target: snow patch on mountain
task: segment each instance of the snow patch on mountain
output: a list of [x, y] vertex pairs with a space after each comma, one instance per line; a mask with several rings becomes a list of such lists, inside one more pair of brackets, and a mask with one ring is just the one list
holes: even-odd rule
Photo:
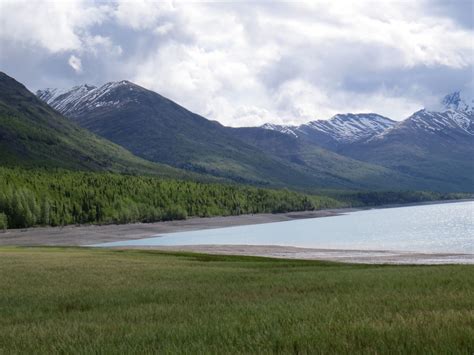
[[85, 85], [76, 86], [71, 89], [49, 89], [41, 90], [37, 91], [37, 96], [51, 106], [62, 113], [65, 113], [77, 105], [83, 97], [93, 90], [97, 89], [96, 87], [85, 84]]
[[437, 112], [425, 110], [419, 110], [402, 123], [402, 127], [417, 128], [431, 133], [442, 132], [448, 130], [452, 130], [473, 135], [474, 135], [474, 116], [472, 113], [461, 111], [450, 110], [443, 112]]
[[297, 126], [287, 126], [274, 124], [270, 123], [265, 124], [260, 127], [266, 129], [276, 131], [293, 136], [297, 138], [299, 136], [296, 132]]
[[322, 134], [327, 135], [337, 142], [350, 143], [360, 141], [381, 133], [394, 126], [396, 122], [385, 117], [374, 113], [364, 113], [362, 114], [339, 114], [334, 116], [328, 120], [317, 120], [298, 126], [285, 126], [270, 124], [263, 125], [262, 128], [276, 130], [280, 132], [293, 135], [297, 137], [301, 135]]
[[367, 139], [373, 136], [381, 133], [394, 125], [395, 122], [387, 118], [377, 114], [371, 113], [366, 114], [339, 114], [334, 116], [328, 120], [323, 120], [313, 121], [301, 126], [301, 130], [314, 130], [319, 131], [328, 135], [338, 142], [351, 143]]
[[66, 116], [78, 114], [96, 108], [114, 106], [120, 106], [128, 102], [133, 101], [132, 97], [125, 95], [117, 95], [117, 89], [123, 89], [129, 91], [127, 92], [143, 89], [136, 85], [126, 80], [115, 82], [109, 82], [100, 87], [97, 87], [85, 84], [80, 86], [76, 86], [70, 89], [50, 89], [38, 90], [36, 94], [42, 100]]
[[84, 84], [85, 85], [76, 86], [70, 89], [47, 88], [43, 90], [38, 90], [36, 94], [39, 98], [49, 104], [50, 104], [56, 101], [61, 97], [68, 97], [72, 95], [77, 99], [82, 97], [88, 93], [91, 90], [95, 89], [97, 87]]

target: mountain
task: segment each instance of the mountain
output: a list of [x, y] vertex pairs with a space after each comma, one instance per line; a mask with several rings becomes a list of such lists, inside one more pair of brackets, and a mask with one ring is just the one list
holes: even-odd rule
[[463, 97], [462, 93], [460, 91], [456, 91], [452, 93], [447, 95], [443, 99], [441, 103], [443, 107], [443, 111], [448, 110], [460, 111], [468, 113], [472, 113], [474, 109], [474, 98], [468, 99]]
[[264, 185], [295, 185], [311, 187], [314, 183], [313, 177], [279, 159], [270, 157], [263, 152], [237, 139], [228, 132], [227, 128], [216, 122], [208, 120], [187, 110], [163, 96], [127, 81], [111, 82], [99, 87], [84, 85], [67, 90], [46, 89], [37, 92], [38, 97], [81, 126], [124, 147], [142, 158], [197, 172], [209, 174], [234, 180], [234, 181]]
[[445, 138], [449, 137], [454, 138], [459, 136], [459, 138], [474, 136], [473, 114], [467, 111], [455, 110], [449, 110], [442, 112], [432, 112], [424, 109], [416, 112], [406, 120], [402, 122], [391, 130], [386, 131], [385, 134], [375, 137], [375, 139], [382, 139], [387, 136], [401, 131], [405, 131], [419, 134], [423, 133], [438, 138], [440, 142], [443, 142]]
[[[282, 126], [267, 124], [261, 127], [269, 130], [278, 131], [300, 140], [302, 145], [315, 144], [340, 155], [377, 166], [386, 168], [409, 177], [421, 184], [421, 188], [445, 191], [474, 191], [474, 143], [473, 100], [466, 99], [461, 92], [455, 92], [444, 97], [439, 107], [441, 111], [420, 110], [405, 120], [397, 122], [376, 114], [353, 114], [337, 115], [326, 121], [314, 121], [298, 126]], [[395, 176], [388, 178], [393, 180]]]
[[[160, 95], [127, 81], [108, 83], [100, 87], [85, 85], [75, 87], [69, 90], [46, 89], [37, 92], [38, 97], [80, 125], [128, 149], [135, 154], [148, 160], [169, 164], [177, 167], [228, 178], [239, 182], [278, 186], [286, 186], [310, 189], [317, 187], [344, 188], [415, 188], [423, 185], [386, 168], [357, 161], [351, 158], [338, 155], [308, 141], [304, 143], [294, 135], [290, 136], [256, 127], [235, 129], [223, 126], [193, 113]], [[344, 125], [344, 120], [338, 117], [333, 125]], [[362, 118], [358, 120], [373, 128]]]
[[326, 149], [309, 141], [290, 134], [284, 134], [277, 131], [256, 127], [248, 127], [246, 128], [232, 128], [234, 135], [245, 142], [258, 148], [270, 155], [290, 162], [295, 166], [314, 176], [315, 186], [329, 187], [336, 186], [340, 188], [379, 189], [421, 189], [431, 183], [422, 179], [414, 178], [382, 166], [365, 162], [348, 157]]
[[[463, 101], [454, 95], [445, 102], [451, 108], [439, 115], [433, 112], [419, 113], [400, 123], [375, 113], [347, 114], [337, 115], [328, 120], [313, 121], [299, 126], [282, 126], [267, 124], [262, 127], [236, 128], [226, 127], [191, 112], [168, 99], [158, 94], [127, 81], [108, 83], [99, 87], [84, 85], [67, 90], [47, 89], [36, 92], [37, 96], [81, 126], [122, 146], [144, 159], [194, 171], [252, 184], [295, 187], [307, 189], [317, 188], [414, 189], [461, 191], [470, 191], [470, 161], [464, 153], [471, 147], [462, 148], [463, 144], [470, 144], [465, 135], [470, 129], [469, 113], [459, 110]], [[445, 177], [445, 167], [459, 175]], [[436, 139], [428, 137], [436, 129], [440, 130]], [[443, 154], [439, 153], [438, 148], [444, 145], [449, 148]], [[463, 127], [468, 131], [456, 132], [455, 127]]]
[[347, 144], [359, 142], [367, 140], [377, 135], [394, 126], [396, 122], [390, 119], [380, 115], [372, 113], [349, 114], [339, 114], [334, 116], [328, 120], [318, 120], [297, 126], [281, 126], [269, 124], [262, 125], [262, 128], [274, 130], [310, 141], [324, 147], [334, 149], [342, 144]]
[[359, 144], [350, 144], [338, 149], [338, 153], [360, 160], [383, 166], [415, 177], [433, 180], [430, 189], [457, 191], [474, 191], [474, 116], [471, 110], [449, 110], [442, 112], [436, 112], [425, 110], [421, 110], [379, 135]]
[[134, 156], [123, 148], [91, 133], [75, 124], [41, 101], [24, 86], [4, 73], [0, 72], [0, 165], [32, 167], [36, 166], [103, 171], [155, 174], [172, 177], [181, 176], [187, 176], [185, 172], [170, 167], [149, 162]]

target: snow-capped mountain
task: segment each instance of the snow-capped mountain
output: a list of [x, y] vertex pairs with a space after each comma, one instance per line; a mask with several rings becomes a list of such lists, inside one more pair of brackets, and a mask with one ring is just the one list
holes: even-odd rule
[[[150, 161], [162, 163], [189, 170], [242, 182], [264, 184], [275, 181], [283, 185], [290, 185], [294, 183], [309, 185], [315, 178], [312, 174], [282, 159], [278, 159], [245, 142], [236, 138], [232, 129], [225, 127], [218, 123], [195, 114], [157, 93], [127, 81], [120, 81], [106, 84], [97, 88], [88, 86], [75, 87], [69, 90], [43, 90], [38, 92], [39, 97], [43, 99], [74, 122], [94, 133], [124, 147], [136, 155]], [[327, 182], [332, 184], [334, 174], [327, 173]]]
[[98, 87], [85, 84], [68, 89], [53, 89], [49, 88], [42, 90], [38, 90], [36, 93], [39, 98], [63, 114], [70, 117], [74, 117], [93, 109], [101, 107], [118, 107], [134, 100], [132, 93], [144, 90], [144, 89], [128, 81], [124, 80], [116, 82], [110, 82]]
[[449, 110], [460, 111], [468, 113], [473, 113], [474, 109], [474, 98], [469, 98], [465, 97], [464, 93], [460, 92], [461, 91], [457, 91], [452, 93], [445, 96], [442, 101], [442, 111]]
[[474, 116], [472, 111], [460, 101], [458, 95], [450, 95], [444, 101], [445, 106], [442, 111], [419, 110], [403, 121], [397, 123], [391, 128], [365, 141], [338, 147], [338, 153], [352, 158], [379, 165], [413, 176], [428, 180], [433, 183], [431, 188], [457, 190], [460, 185], [462, 190], [469, 191], [474, 185], [474, 166], [472, 158], [474, 154]]
[[446, 134], [450, 132], [466, 133], [474, 136], [474, 99], [468, 99], [459, 90], [445, 96], [440, 103], [437, 111], [424, 109], [418, 111], [404, 121], [398, 122], [374, 113], [363, 114], [338, 114], [327, 120], [316, 120], [297, 126], [276, 125], [271, 123], [263, 124], [262, 128], [281, 132], [299, 138], [308, 138], [315, 143], [328, 148], [336, 148], [343, 145], [367, 142], [371, 140], [379, 140], [388, 134], [401, 130], [412, 129], [422, 130], [429, 133], [441, 133]]
[[96, 87], [85, 84], [85, 85], [76, 86], [71, 89], [65, 89], [49, 88], [42, 90], [38, 90], [36, 94], [40, 99], [44, 101], [52, 107], [61, 112], [66, 112], [73, 109], [73, 107], [77, 106], [81, 99], [85, 96], [91, 91], [97, 89]]
[[390, 129], [385, 131], [378, 135], [373, 137], [372, 140], [380, 140], [390, 135], [395, 135], [399, 136], [401, 131], [411, 131], [412, 135], [426, 134], [433, 135], [435, 134], [440, 135], [460, 135], [474, 136], [474, 114], [472, 100], [466, 100], [459, 91], [447, 95], [442, 99], [439, 111], [425, 109], [419, 110], [403, 121], [399, 122]]
[[[472, 104], [458, 92], [446, 96], [436, 110], [421, 109], [403, 121], [397, 122], [375, 113], [339, 114], [327, 120], [316, 120], [298, 126], [267, 124], [260, 127], [240, 128], [229, 128], [196, 115], [158, 94], [127, 81], [118, 81], [96, 87], [84, 85], [67, 90], [47, 89], [36, 92], [41, 99], [83, 127], [128, 149], [137, 155], [146, 159], [205, 172], [209, 171], [218, 176], [234, 176], [236, 171], [244, 171], [244, 181], [260, 181], [261, 177], [310, 185], [316, 180], [324, 186], [365, 186], [368, 180], [373, 185], [409, 188], [467, 191], [474, 186], [474, 167], [472, 163], [474, 152], [474, 129]], [[223, 161], [228, 163], [215, 165], [213, 161]]]
[[339, 114], [334, 116], [328, 120], [317, 120], [298, 126], [287, 126], [268, 124], [263, 125], [262, 128], [279, 131], [279, 132], [292, 135], [296, 137], [307, 138], [313, 141], [318, 141], [324, 146], [332, 145], [342, 143], [353, 143], [366, 140], [385, 131], [394, 126], [396, 122], [383, 116], [373, 113], [349, 114]]
[[394, 126], [396, 122], [390, 119], [380, 115], [372, 113], [368, 113], [366, 114], [339, 114], [334, 116], [329, 120], [319, 120], [310, 122], [299, 127], [300, 131], [310, 134], [315, 131], [323, 133], [328, 135], [336, 141], [346, 143], [352, 143], [368, 139], [371, 137], [379, 134]]
[[449, 132], [474, 135], [474, 115], [468, 111], [454, 110], [450, 109], [444, 112], [440, 112], [428, 111], [423, 109], [415, 113], [397, 126], [396, 129], [412, 129], [421, 130], [431, 134], [441, 133], [445, 134]]

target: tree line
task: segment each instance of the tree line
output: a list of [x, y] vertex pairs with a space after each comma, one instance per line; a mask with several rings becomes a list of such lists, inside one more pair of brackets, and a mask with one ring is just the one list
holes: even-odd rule
[[473, 197], [472, 193], [440, 192], [432, 191], [355, 191], [357, 192], [334, 193], [329, 195], [341, 202], [345, 202], [353, 207], [362, 207], [386, 205], [390, 205], [416, 203], [431, 201], [446, 200], [469, 199]]
[[340, 206], [337, 200], [323, 196], [311, 196], [283, 189], [275, 190], [228, 184], [206, 183], [110, 173], [84, 172], [61, 170], [6, 168], [0, 167], [0, 229], [29, 227], [38, 225], [53, 226], [72, 224], [150, 222], [183, 219], [192, 216], [207, 217], [259, 213], [272, 213], [319, 209]]
[[194, 217], [222, 216], [259, 213], [278, 213], [326, 208], [372, 206], [449, 199], [472, 198], [472, 194], [407, 191], [347, 191], [343, 192], [327, 191], [328, 196], [318, 195], [309, 195], [283, 189], [278, 190], [231, 184], [207, 183], [142, 176], [126, 175], [113, 173], [39, 169], [10, 168], [0, 167], [0, 230], [36, 226], [58, 226], [72, 224], [99, 224], [166, 221]]

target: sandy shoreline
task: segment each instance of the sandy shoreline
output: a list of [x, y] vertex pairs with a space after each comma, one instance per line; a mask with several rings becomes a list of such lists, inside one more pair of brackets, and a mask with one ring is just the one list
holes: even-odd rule
[[[0, 234], [0, 246], [85, 246], [103, 243], [147, 238], [166, 233], [189, 231], [278, 222], [300, 219], [328, 217], [371, 208], [345, 208], [314, 211], [295, 212], [279, 214], [264, 214], [201, 218], [191, 218], [186, 220], [151, 223], [140, 223], [121, 225], [90, 225], [55, 227], [40, 227], [24, 229], [10, 229]], [[359, 263], [422, 264], [444, 264], [453, 263], [474, 264], [474, 254], [428, 254], [392, 251], [382, 250], [378, 251], [318, 249], [277, 246], [233, 245], [189, 245], [180, 246], [140, 247], [142, 249], [157, 249], [167, 251], [181, 251], [214, 254], [258, 256], [293, 259], [324, 260]], [[463, 202], [467, 200], [457, 200], [455, 201], [436, 201], [425, 203], [381, 206], [376, 208], [387, 208], [440, 203]]]

